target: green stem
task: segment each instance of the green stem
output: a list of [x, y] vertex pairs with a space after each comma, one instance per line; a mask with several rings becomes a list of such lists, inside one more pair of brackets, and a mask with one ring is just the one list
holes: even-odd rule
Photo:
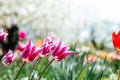
[[39, 60], [36, 66], [35, 65], [35, 69], [37, 69], [39, 64], [42, 59], [42, 57], [39, 57]]
[[41, 74], [38, 80], [41, 80], [42, 76], [47, 69], [54, 60], [53, 58], [46, 66], [41, 73]]
[[25, 62], [23, 62], [23, 63], [20, 67], [14, 79], [15, 80], [17, 80], [19, 74], [25, 64]]
[[28, 77], [28, 80], [30, 80], [30, 77], [34, 69], [40, 61], [42, 59], [38, 58], [33, 65], [33, 66]]
[[5, 68], [2, 63], [1, 65], [0, 63], [0, 72]]
[[4, 64], [0, 63], [0, 67], [4, 66], [2, 65]]
[[118, 71], [118, 80], [120, 80], [120, 68]]

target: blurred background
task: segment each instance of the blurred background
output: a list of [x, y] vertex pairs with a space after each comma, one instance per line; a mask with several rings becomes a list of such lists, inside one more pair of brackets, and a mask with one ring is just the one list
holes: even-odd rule
[[17, 24], [20, 28], [20, 29], [25, 31], [27, 32], [29, 36], [28, 38], [31, 38], [31, 35], [33, 39], [43, 37], [48, 33], [51, 32], [55, 33], [57, 37], [61, 38], [65, 41], [72, 42], [78, 40], [82, 42], [86, 41], [90, 41], [93, 36], [95, 40], [95, 41], [99, 43], [103, 42], [108, 45], [105, 46], [111, 47], [111, 42], [110, 44], [111, 38], [111, 34], [112, 32], [120, 29], [120, 14], [120, 9], [119, 0], [90, 0], [92, 1], [86, 0], [6, 0], [0, 0], [0, 26], [2, 27], [4, 24], [8, 26], [8, 27], [12, 24]]

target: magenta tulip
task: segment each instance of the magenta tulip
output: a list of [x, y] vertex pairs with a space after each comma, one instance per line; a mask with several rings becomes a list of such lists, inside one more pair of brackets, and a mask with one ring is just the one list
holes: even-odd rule
[[25, 39], [26, 35], [26, 32], [22, 31], [18, 33], [18, 36], [20, 40], [21, 40]]
[[20, 53], [21, 52], [25, 49], [26, 45], [24, 45], [19, 42], [18, 41], [17, 49]]
[[22, 60], [26, 62], [32, 62], [38, 55], [42, 50], [42, 49], [37, 47], [37, 46], [33, 44], [31, 40], [30, 40], [23, 51], [22, 52]]
[[8, 34], [9, 33], [3, 32], [3, 28], [0, 32], [0, 43], [3, 43], [5, 39]]
[[40, 57], [44, 57], [48, 55], [49, 55], [49, 54], [54, 47], [54, 35], [52, 33], [48, 34], [48, 35], [44, 40], [41, 46], [42, 50], [41, 54], [40, 52]]
[[56, 59], [54, 60], [60, 61], [69, 55], [73, 53], [72, 51], [68, 51], [69, 47], [68, 49], [68, 46], [62, 44], [62, 41], [60, 41], [55, 48], [52, 54], [52, 56]]
[[2, 61], [3, 65], [7, 66], [11, 64], [14, 60], [15, 58], [13, 53], [12, 50], [9, 50], [7, 53], [7, 55], [6, 53], [2, 59]]

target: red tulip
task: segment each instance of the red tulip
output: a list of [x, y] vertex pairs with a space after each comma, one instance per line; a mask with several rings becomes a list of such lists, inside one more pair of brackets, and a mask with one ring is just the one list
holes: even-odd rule
[[116, 34], [114, 31], [112, 34], [112, 41], [115, 48], [119, 53], [120, 51], [120, 31]]

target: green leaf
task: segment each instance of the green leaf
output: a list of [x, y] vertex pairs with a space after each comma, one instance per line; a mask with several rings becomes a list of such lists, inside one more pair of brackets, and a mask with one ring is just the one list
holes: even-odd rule
[[92, 65], [90, 70], [87, 72], [85, 80], [93, 80], [93, 79], [95, 75], [95, 68], [96, 62], [94, 62], [90, 65]]
[[97, 76], [95, 80], [101, 80], [104, 72], [106, 70], [102, 70]]
[[84, 76], [85, 77], [88, 70], [91, 64], [86, 65], [83, 69], [81, 73], [80, 71], [80, 74], [78, 80], [84, 80]]

